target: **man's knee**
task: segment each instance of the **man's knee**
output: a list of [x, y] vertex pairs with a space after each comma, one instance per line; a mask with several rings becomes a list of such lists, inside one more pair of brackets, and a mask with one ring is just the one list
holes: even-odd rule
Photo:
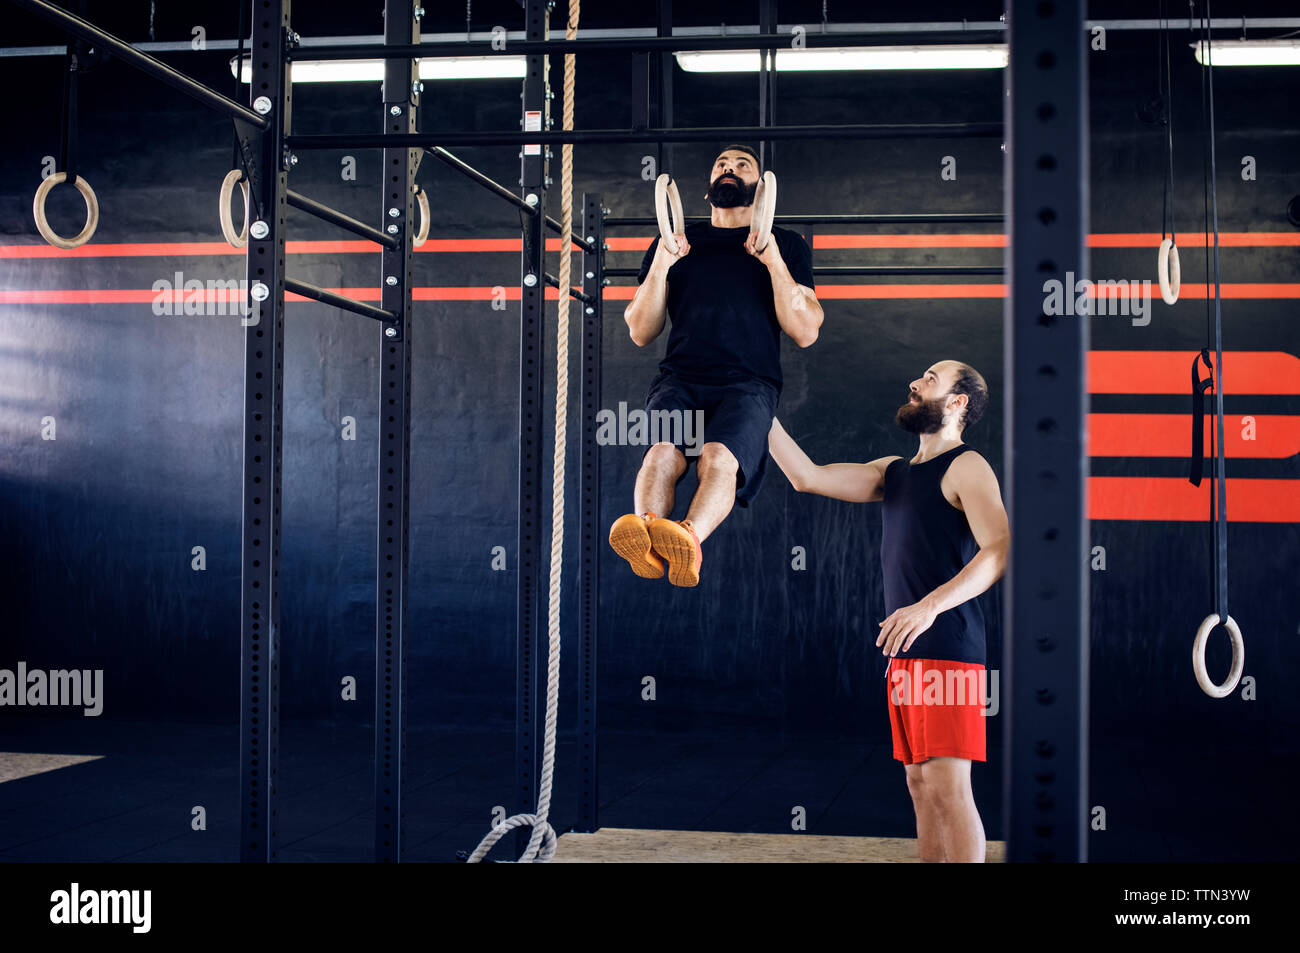
[[738, 472], [739, 466], [736, 457], [724, 444], [717, 442], [707, 442], [701, 449], [698, 465], [700, 471], [714, 473], [720, 475], [734, 475]]
[[924, 803], [927, 789], [926, 789], [920, 764], [905, 765], [907, 786], [914, 802], [918, 805]]
[[954, 758], [935, 758], [925, 762], [920, 777], [927, 799], [942, 813], [962, 808], [972, 799], [968, 769], [962, 770], [962, 765], [951, 763], [962, 761]]
[[662, 441], [651, 446], [645, 455], [643, 465], [667, 470], [677, 473], [683, 472], [687, 463], [683, 454], [672, 442]]

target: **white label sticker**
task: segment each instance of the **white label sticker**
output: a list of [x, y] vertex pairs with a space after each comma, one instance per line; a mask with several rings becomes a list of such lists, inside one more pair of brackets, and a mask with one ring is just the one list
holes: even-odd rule
[[[542, 112], [539, 110], [533, 111], [529, 110], [524, 112], [524, 131], [540, 131], [542, 128]], [[524, 149], [524, 155], [541, 155], [541, 148], [540, 144], [525, 144]]]

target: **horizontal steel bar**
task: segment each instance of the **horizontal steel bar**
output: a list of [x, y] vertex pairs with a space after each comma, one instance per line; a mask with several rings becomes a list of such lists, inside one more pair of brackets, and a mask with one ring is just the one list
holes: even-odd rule
[[843, 276], [912, 276], [916, 277], [939, 276], [1000, 276], [1005, 274], [1005, 269], [1001, 266], [909, 266], [905, 265], [893, 266], [815, 266], [813, 270], [814, 274], [828, 277]]
[[[778, 25], [778, 32], [789, 35], [795, 26], [803, 26], [811, 33], [833, 37], [859, 32], [880, 36], [892, 34], [916, 34], [920, 38], [948, 32], [966, 38], [979, 33], [1005, 34], [1005, 24], [997, 21], [936, 21], [932, 22], [855, 23], [801, 24]], [[1242, 31], [1283, 29], [1290, 30], [1300, 29], [1300, 18], [1290, 17], [1233, 18], [1217, 17], [1210, 22], [1211, 29]], [[324, 50], [347, 44], [381, 44], [382, 34], [302, 38], [298, 59], [304, 58], [303, 50]], [[717, 27], [675, 27], [674, 37], [700, 37], [752, 35], [759, 33], [758, 26], [752, 25], [727, 25], [723, 35]], [[1149, 31], [1161, 29], [1162, 22], [1154, 19], [1088, 21], [1087, 28], [1100, 26], [1109, 31]], [[62, 56], [67, 53], [64, 45], [0, 47], [0, 58], [30, 56]], [[658, 36], [655, 27], [583, 30], [586, 38], [641, 36]], [[176, 41], [143, 42], [131, 46], [143, 52], [190, 52], [193, 48], [191, 39]], [[426, 44], [464, 42], [465, 32], [424, 34], [421, 41]], [[208, 51], [237, 50], [237, 39], [221, 40], [209, 38], [205, 45]], [[470, 41], [489, 42], [495, 38], [487, 31], [476, 31], [469, 36]], [[526, 32], [513, 30], [506, 33], [507, 44], [525, 39]], [[564, 39], [565, 29], [553, 29], [550, 34], [557, 39]], [[1184, 17], [1169, 22], [1176, 27], [1185, 21]]]
[[[525, 200], [491, 178], [439, 146], [425, 147], [426, 153], [437, 158], [493, 193], [509, 202], [518, 209], [532, 215], [537, 214], [537, 207], [529, 205]], [[560, 222], [548, 216], [545, 225], [557, 234], [563, 234], [563, 227]], [[593, 250], [588, 242], [575, 234], [571, 240], [580, 250], [587, 251]]]
[[[408, 46], [387, 46], [381, 43], [348, 44], [329, 47], [303, 47], [289, 51], [289, 58], [301, 60], [374, 59], [389, 57], [434, 58], [439, 57], [523, 55], [609, 52], [630, 53], [720, 50], [775, 49], [790, 48], [795, 38], [788, 33], [699, 36], [625, 36], [567, 40], [507, 40], [503, 45], [495, 40], [420, 43]], [[800, 41], [809, 49], [889, 45], [920, 42], [999, 42], [1005, 32], [992, 30], [980, 32], [954, 29], [941, 32], [931, 31], [915, 34], [860, 32], [824, 33], [806, 30]]]
[[[590, 252], [594, 251], [594, 247], [592, 243], [575, 233], [571, 234], [571, 244], [581, 251], [586, 252]], [[563, 235], [563, 224], [548, 215], [544, 223], [554, 233]]]
[[[814, 266], [813, 275], [830, 277], [843, 276], [910, 276], [914, 277], [975, 275], [999, 276], [1004, 274], [1004, 268], [1000, 266]], [[603, 270], [604, 277], [635, 277], [640, 273], [638, 268], [607, 268]]]
[[[570, 297], [586, 303], [590, 303], [594, 300], [591, 295], [576, 288], [571, 285], [570, 290]], [[547, 285], [558, 289], [559, 285], [559, 279], [550, 273], [544, 273], [545, 281]], [[637, 274], [634, 269], [633, 274]]]
[[83, 19], [45, 0], [13, 0], [16, 4], [50, 20], [66, 32], [97, 45], [124, 62], [194, 98], [205, 105], [231, 116], [242, 120], [259, 129], [269, 129], [270, 120], [147, 54], [140, 52], [124, 41], [106, 32]]
[[538, 215], [538, 207], [527, 203], [524, 199], [488, 176], [480, 172], [442, 147], [434, 145], [423, 147], [426, 153], [438, 159], [524, 212], [530, 215]]
[[[773, 217], [776, 224], [961, 224], [1003, 223], [1004, 213], [864, 213], [860, 214], [779, 214]], [[611, 217], [604, 220], [605, 226], [657, 226], [657, 219], [653, 217]], [[710, 216], [686, 216], [686, 223], [710, 221]]]
[[371, 305], [286, 276], [284, 282], [286, 290], [355, 313], [381, 321], [388, 322], [396, 320], [396, 315], [392, 312]]
[[[887, 139], [999, 137], [1004, 133], [1001, 120], [990, 122], [897, 124], [863, 124], [784, 126], [745, 126], [631, 130], [617, 129], [525, 131], [441, 132], [436, 136], [438, 142], [456, 145], [515, 145], [537, 143], [619, 144], [653, 142], [731, 141], [770, 141], [808, 139]], [[353, 148], [430, 147], [434, 135], [426, 133], [408, 134], [354, 134], [296, 135], [286, 137], [286, 147], [299, 150]]]
[[286, 197], [288, 204], [338, 226], [390, 248], [397, 248], [399, 243], [397, 238], [318, 202], [292, 190], [287, 190]]

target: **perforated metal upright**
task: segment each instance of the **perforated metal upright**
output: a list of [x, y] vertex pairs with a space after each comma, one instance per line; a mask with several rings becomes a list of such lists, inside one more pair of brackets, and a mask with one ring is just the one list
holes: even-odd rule
[[251, 96], [255, 111], [273, 120], [265, 131], [245, 124], [238, 127], [249, 165], [249, 196], [254, 220], [246, 247], [246, 273], [250, 312], [245, 322], [244, 434], [241, 537], [240, 858], [247, 863], [275, 861], [278, 840], [276, 787], [279, 756], [279, 687], [280, 621], [279, 586], [282, 456], [285, 229], [287, 179], [284, 137], [290, 126], [291, 99], [284, 48], [289, 34], [291, 0], [266, 0], [255, 9], [251, 37]]
[[[544, 720], [537, 711], [539, 666], [537, 653], [543, 628], [543, 589], [540, 584], [542, 561], [542, 464], [544, 352], [545, 280], [544, 251], [547, 162], [545, 145], [522, 145], [520, 182], [525, 199], [540, 212], [524, 218], [521, 266], [519, 455], [517, 581], [516, 792], [518, 813], [532, 813], [537, 801]], [[522, 87], [522, 127], [526, 130], [545, 130], [549, 113], [548, 58], [542, 54], [526, 55], [526, 72]], [[547, 0], [526, 0], [526, 39], [534, 42], [549, 38], [549, 5]], [[516, 830], [516, 854], [521, 856], [533, 831], [526, 827]]]
[[[380, 397], [376, 584], [375, 753], [375, 858], [377, 862], [400, 862], [404, 824], [404, 772], [406, 757], [406, 678], [410, 444], [411, 340], [411, 280], [415, 176], [422, 151], [402, 146], [383, 149], [381, 213], [385, 231], [402, 239], [396, 248], [382, 248], [381, 291], [382, 307], [397, 317], [381, 323]], [[389, 133], [414, 133], [419, 99], [418, 60], [402, 57], [386, 59], [382, 96], [384, 129]], [[384, 22], [385, 45], [417, 45], [420, 35], [414, 4], [400, 0], [386, 0]]]
[[1088, 460], [1085, 444], [1087, 317], [1046, 314], [1044, 283], [1061, 281], [1066, 296], [1074, 296], [1072, 282], [1089, 275], [1086, 240], [1088, 230], [1087, 41], [1084, 0], [1013, 0], [1009, 14], [1010, 64], [1008, 75], [1006, 176], [1010, 279], [1005, 313], [1005, 458], [1012, 543], [1006, 585], [1004, 666], [1009, 695], [1004, 701], [1005, 762], [1004, 815], [1009, 861], [1084, 861], [1087, 855], [1087, 759], [1089, 628], [1086, 495]]
[[596, 418], [601, 406], [601, 376], [604, 263], [604, 214], [600, 194], [583, 193], [582, 235], [592, 243], [582, 258], [582, 288], [591, 298], [583, 304], [581, 352], [582, 370], [581, 397], [582, 429], [581, 462], [581, 503], [580, 608], [577, 723], [580, 784], [575, 831], [590, 833], [598, 830], [598, 749], [597, 712], [598, 678], [599, 563], [604, 544], [600, 507], [600, 462]]

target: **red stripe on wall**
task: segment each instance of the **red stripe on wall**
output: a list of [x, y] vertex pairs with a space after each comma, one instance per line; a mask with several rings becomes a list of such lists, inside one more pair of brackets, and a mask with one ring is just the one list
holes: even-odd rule
[[[1204, 479], [1198, 489], [1182, 478], [1107, 477], [1089, 477], [1088, 496], [1088, 518], [1097, 520], [1209, 521], [1210, 478]], [[1300, 522], [1300, 493], [1296, 493], [1297, 481], [1292, 479], [1230, 479], [1226, 481], [1228, 519], [1233, 522], [1258, 522], [1271, 523]]]
[[[1087, 416], [1087, 453], [1093, 457], [1191, 457], [1191, 414], [1130, 414], [1092, 413]], [[1227, 456], [1238, 458], [1285, 458], [1300, 453], [1300, 417], [1289, 415], [1261, 415], [1252, 415], [1244, 422], [1245, 415], [1225, 416], [1225, 448]], [[1210, 433], [1214, 418], [1208, 415], [1203, 422], [1205, 455], [1209, 457]]]
[[[832, 300], [1006, 298], [1006, 284], [883, 284], [819, 284], [816, 289], [819, 299]], [[139, 289], [40, 290], [0, 290], [0, 303], [81, 303], [126, 303], [154, 299], [154, 291]], [[1223, 286], [1223, 298], [1262, 299], [1300, 299], [1300, 284], [1240, 284]], [[445, 286], [413, 289], [417, 300], [454, 300], [468, 293], [466, 288]], [[635, 294], [635, 284], [605, 287], [604, 298], [608, 300], [629, 300]], [[1204, 286], [1183, 285], [1183, 298], [1195, 298]], [[475, 293], [483, 297], [491, 297], [492, 286], [479, 286]], [[1098, 316], [1095, 320], [1132, 320], [1124, 315], [1114, 316]], [[506, 285], [513, 290], [512, 300], [517, 299], [519, 291], [518, 285]]]
[[[1098, 394], [1190, 394], [1192, 361], [1197, 351], [1146, 351], [1098, 350], [1088, 353], [1088, 392]], [[1224, 394], [1283, 395], [1300, 395], [1300, 359], [1288, 353], [1271, 351], [1225, 351], [1223, 358]], [[1199, 372], [1205, 376], [1203, 363]]]

